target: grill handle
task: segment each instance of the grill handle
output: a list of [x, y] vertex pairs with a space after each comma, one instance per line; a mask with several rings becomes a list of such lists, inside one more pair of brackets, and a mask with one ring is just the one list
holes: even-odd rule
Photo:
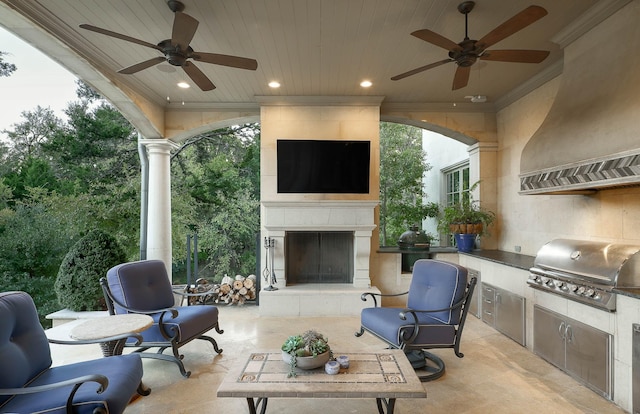
[[562, 321], [559, 326], [558, 331], [559, 336], [564, 340], [566, 339], [566, 323], [563, 321]]

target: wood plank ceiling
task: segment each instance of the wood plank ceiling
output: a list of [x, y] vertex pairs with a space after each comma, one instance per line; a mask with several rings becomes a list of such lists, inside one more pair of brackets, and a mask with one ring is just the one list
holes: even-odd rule
[[[250, 71], [203, 63], [196, 64], [218, 88], [203, 93], [196, 86], [184, 91], [175, 85], [180, 81], [190, 81], [182, 69], [163, 63], [132, 75], [117, 74], [118, 69], [161, 55], [157, 50], [81, 29], [78, 25], [86, 23], [137, 38], [155, 44], [170, 37], [174, 17], [165, 0], [0, 0], [11, 8], [16, 8], [67, 44], [109, 78], [137, 91], [159, 106], [169, 98], [193, 105], [255, 104], [255, 96], [382, 95], [385, 103], [446, 103], [463, 102], [468, 95], [486, 95], [489, 102], [495, 101], [560, 60], [563, 52], [552, 40], [555, 35], [598, 1], [594, 0], [536, 0], [536, 4], [546, 8], [550, 13], [539, 21], [498, 43], [493, 49], [539, 49], [552, 51], [550, 57], [540, 64], [508, 63], [479, 61], [472, 68], [468, 86], [453, 92], [451, 87], [455, 68], [454, 62], [395, 82], [391, 77], [423, 65], [447, 58], [447, 51], [409, 35], [412, 31], [427, 28], [456, 42], [462, 41], [465, 33], [464, 16], [457, 11], [457, 2], [440, 0], [184, 0], [185, 12], [200, 22], [191, 45], [195, 51], [237, 55], [258, 60], [258, 70]], [[469, 16], [469, 35], [476, 40], [532, 3], [528, 0], [479, 0]], [[270, 89], [266, 84], [275, 79], [283, 85], [278, 89]], [[365, 78], [374, 85], [365, 90], [358, 85]], [[0, 23], [14, 30], [10, 23], [0, 18]]]

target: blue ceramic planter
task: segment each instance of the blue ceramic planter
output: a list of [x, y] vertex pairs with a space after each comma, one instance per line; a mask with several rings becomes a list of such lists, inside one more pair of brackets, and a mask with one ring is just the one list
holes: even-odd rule
[[459, 251], [464, 252], [471, 252], [475, 246], [475, 241], [477, 234], [456, 234], [454, 235], [456, 242]]

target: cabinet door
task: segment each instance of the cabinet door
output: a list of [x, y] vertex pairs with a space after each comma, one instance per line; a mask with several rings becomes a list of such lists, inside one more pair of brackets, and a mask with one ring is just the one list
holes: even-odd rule
[[496, 289], [494, 306], [495, 316], [495, 328], [502, 333], [524, 346], [525, 344], [525, 299], [515, 294], [500, 289]]
[[558, 315], [539, 307], [540, 306], [534, 304], [533, 351], [544, 359], [562, 369], [565, 370], [565, 340], [564, 338], [566, 326], [566, 322]]
[[574, 320], [568, 320], [566, 332], [566, 371], [570, 374], [582, 380], [587, 384], [605, 397], [610, 397], [612, 388], [611, 371], [612, 358], [611, 347], [612, 340], [609, 334]]

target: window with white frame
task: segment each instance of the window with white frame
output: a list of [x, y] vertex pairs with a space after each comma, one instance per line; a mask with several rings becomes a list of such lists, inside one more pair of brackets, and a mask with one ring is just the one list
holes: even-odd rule
[[464, 198], [468, 198], [469, 196], [470, 181], [469, 176], [469, 166], [468, 161], [452, 168], [443, 170], [445, 187], [445, 197], [444, 204], [451, 205], [458, 202]]
[[[469, 163], [468, 160], [442, 170], [443, 176], [444, 190], [442, 193], [442, 203], [448, 206], [456, 203], [465, 198], [469, 199], [470, 179], [470, 174]], [[455, 246], [453, 234], [441, 234], [441, 245]]]

